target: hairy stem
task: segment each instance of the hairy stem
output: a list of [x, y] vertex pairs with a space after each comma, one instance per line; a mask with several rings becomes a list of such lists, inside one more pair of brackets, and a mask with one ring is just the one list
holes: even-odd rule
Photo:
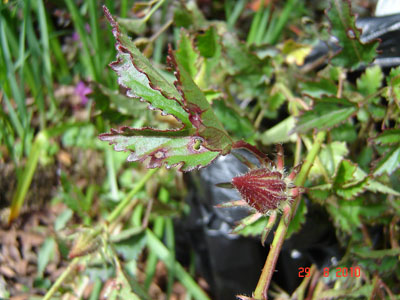
[[[267, 299], [267, 294], [270, 282], [275, 269], [276, 263], [285, 238], [285, 237], [289, 224], [284, 222], [284, 218], [281, 218], [280, 222], [276, 231], [273, 242], [270, 247], [270, 250], [256, 288], [253, 295], [254, 299], [260, 300]], [[309, 172], [326, 136], [326, 132], [322, 131], [317, 134], [313, 145], [308, 154], [299, 174], [296, 178], [295, 183], [298, 186], [303, 186]], [[301, 198], [300, 196], [295, 199], [290, 213], [289, 220], [293, 218]]]

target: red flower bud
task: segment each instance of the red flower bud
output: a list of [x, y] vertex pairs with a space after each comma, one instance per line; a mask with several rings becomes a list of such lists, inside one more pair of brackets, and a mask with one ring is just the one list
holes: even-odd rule
[[244, 200], [252, 207], [262, 214], [267, 214], [270, 210], [274, 210], [281, 207], [281, 203], [292, 199], [291, 194], [287, 190], [293, 186], [292, 184], [283, 173], [277, 170], [270, 170], [266, 168], [252, 170], [245, 174], [232, 179], [232, 184], [239, 192]]

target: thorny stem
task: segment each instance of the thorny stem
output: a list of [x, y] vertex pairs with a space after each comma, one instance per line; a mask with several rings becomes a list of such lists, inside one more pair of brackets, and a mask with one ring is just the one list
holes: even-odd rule
[[[146, 183], [159, 169], [152, 169], [147, 172], [144, 176], [135, 186], [129, 193], [108, 216], [105, 221], [106, 224], [110, 224], [118, 218], [126, 207], [127, 207], [134, 196], [143, 188]], [[77, 257], [73, 259], [65, 270], [47, 292], [42, 300], [49, 300], [58, 289], [63, 282], [69, 275], [81, 259], [83, 257]], [[100, 226], [96, 229], [94, 234], [100, 234], [105, 226]]]
[[[256, 288], [253, 295], [254, 299], [261, 300], [267, 299], [267, 294], [270, 282], [273, 275], [278, 257], [284, 241], [289, 224], [285, 224], [284, 219], [282, 217], [276, 231], [273, 242], [270, 247], [270, 250]], [[326, 136], [326, 131], [322, 131], [317, 134], [313, 145], [308, 154], [299, 174], [296, 178], [295, 183], [298, 186], [303, 186], [306, 180], [308, 174]], [[301, 198], [300, 196], [295, 199], [288, 219], [291, 220], [295, 213]]]

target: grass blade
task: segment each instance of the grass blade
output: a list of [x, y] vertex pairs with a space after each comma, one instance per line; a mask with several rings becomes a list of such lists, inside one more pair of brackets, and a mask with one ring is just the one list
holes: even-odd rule
[[28, 116], [25, 103], [23, 94], [22, 93], [23, 89], [18, 86], [17, 80], [15, 76], [15, 70], [10, 50], [6, 33], [6, 21], [1, 14], [0, 21], [0, 41], [2, 49], [3, 58], [5, 63], [8, 82], [12, 93], [12, 95], [17, 104], [20, 115], [21, 122], [25, 128], [28, 122]]
[[48, 136], [46, 132], [42, 131], [37, 135], [35, 139], [27, 161], [27, 164], [23, 172], [19, 178], [16, 190], [13, 197], [10, 210], [9, 223], [17, 217], [24, 202], [26, 194], [31, 183], [34, 173], [36, 169], [40, 154], [48, 141]]
[[208, 300], [210, 299], [202, 289], [198, 285], [195, 281], [185, 270], [178, 262], [174, 262], [174, 266], [170, 266], [170, 262], [173, 258], [170, 252], [151, 230], [146, 230], [148, 247], [156, 254], [158, 258], [166, 264], [169, 271], [173, 268], [175, 268], [175, 273], [176, 277], [193, 297], [198, 300]]
[[82, 42], [83, 54], [82, 59], [83, 57], [85, 61], [89, 70], [88, 71], [89, 75], [94, 79], [92, 80], [98, 81], [99, 77], [96, 71], [96, 69], [92, 59], [92, 56], [90, 51], [88, 39], [87, 35], [88, 35], [84, 27], [83, 17], [81, 16], [75, 3], [73, 0], [65, 0], [69, 11], [70, 11], [73, 22]]

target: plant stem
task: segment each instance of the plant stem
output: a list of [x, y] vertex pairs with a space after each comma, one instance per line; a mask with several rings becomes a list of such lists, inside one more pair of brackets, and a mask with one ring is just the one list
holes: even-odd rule
[[[285, 238], [285, 237], [290, 221], [286, 225], [283, 217], [281, 219], [277, 229], [267, 258], [260, 278], [253, 295], [254, 299], [260, 300], [267, 299], [267, 294], [270, 282], [275, 269], [276, 263]], [[303, 186], [306, 180], [308, 174], [326, 136], [326, 131], [322, 131], [317, 134], [313, 145], [308, 154], [299, 174], [296, 178], [295, 183], [298, 186]], [[300, 196], [295, 199], [290, 213], [289, 220], [291, 220], [296, 211], [301, 198]]]
[[43, 298], [43, 300], [47, 300], [51, 299], [52, 295], [56, 292], [59, 287], [68, 276], [77, 264], [79, 262], [80, 258], [78, 257], [76, 258], [74, 258], [67, 268], [56, 281], [50, 289]]
[[166, 1], [164, 0], [159, 0], [157, 4], [152, 7], [152, 8], [148, 14], [143, 18], [143, 23], [147, 22], [158, 8]]
[[[108, 216], [105, 221], [108, 225], [114, 221], [119, 217], [123, 210], [127, 207], [134, 196], [142, 189], [145, 184], [150, 178], [150, 177], [158, 171], [158, 169], [150, 169], [144, 176], [129, 193]], [[72, 270], [82, 257], [75, 257], [71, 262], [67, 268], [56, 281], [49, 290], [44, 297], [43, 300], [49, 300]], [[95, 236], [101, 234], [103, 230], [104, 226], [98, 226], [92, 234]]]
[[133, 196], [142, 189], [145, 184], [150, 178], [153, 175], [159, 170], [157, 169], [150, 169], [144, 176], [136, 185], [131, 191], [118, 205], [108, 216], [106, 219], [106, 223], [111, 223], [117, 218], [130, 202]]

